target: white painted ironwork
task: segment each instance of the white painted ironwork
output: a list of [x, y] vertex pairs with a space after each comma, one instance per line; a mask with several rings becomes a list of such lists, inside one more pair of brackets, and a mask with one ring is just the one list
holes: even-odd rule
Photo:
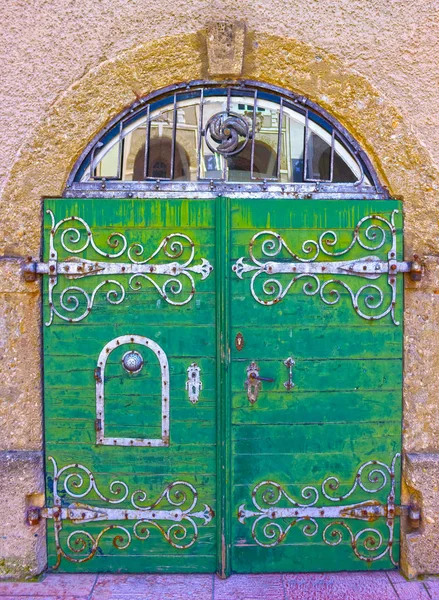
[[200, 373], [201, 369], [196, 363], [192, 363], [187, 370], [188, 375], [188, 379], [186, 382], [185, 387], [188, 393], [189, 401], [193, 404], [197, 403], [199, 399], [199, 395], [203, 387], [203, 385], [200, 377]]
[[[191, 301], [195, 294], [195, 282], [192, 274], [200, 274], [202, 280], [206, 279], [214, 268], [203, 257], [199, 265], [192, 265], [195, 253], [195, 246], [191, 238], [184, 234], [174, 233], [165, 237], [154, 252], [145, 259], [141, 258], [144, 253], [144, 246], [137, 242], [128, 247], [127, 239], [123, 234], [116, 232], [111, 234], [107, 240], [110, 251], [106, 252], [100, 249], [94, 241], [93, 232], [84, 219], [74, 216], [55, 222], [55, 216], [51, 210], [46, 210], [52, 222], [49, 240], [49, 261], [45, 263], [36, 263], [33, 270], [34, 274], [44, 274], [49, 276], [48, 289], [48, 297], [50, 316], [45, 326], [50, 326], [55, 315], [62, 320], [70, 322], [78, 322], [86, 318], [93, 308], [96, 295], [104, 286], [108, 288], [106, 299], [111, 304], [121, 304], [126, 296], [125, 286], [119, 281], [110, 277], [117, 275], [129, 275], [128, 286], [132, 291], [142, 290], [142, 281], [149, 282], [166, 302], [175, 306], [182, 306]], [[58, 261], [58, 253], [55, 247], [55, 237], [61, 226], [70, 222], [75, 225], [61, 230], [60, 242], [63, 249], [73, 255], [83, 252], [90, 246], [100, 255], [110, 259], [120, 258], [126, 251], [129, 263], [92, 261], [71, 256], [62, 261]], [[54, 293], [60, 274], [73, 281], [96, 275], [106, 278], [90, 293], [77, 285], [69, 286], [62, 291], [59, 298], [60, 309], [55, 307]], [[161, 252], [173, 261], [163, 264], [155, 264], [151, 262]], [[170, 276], [162, 283], [158, 283], [154, 277], [159, 275]], [[183, 262], [177, 262], [186, 249], [190, 256]], [[184, 279], [189, 284], [186, 294], [183, 283]], [[177, 299], [182, 294], [184, 299]], [[111, 251], [120, 248], [116, 253]]]
[[[147, 337], [136, 335], [125, 335], [115, 338], [105, 345], [99, 356], [95, 372], [96, 384], [96, 444], [103, 445], [162, 447], [167, 447], [170, 443], [170, 390], [169, 367], [166, 353], [157, 343]], [[110, 355], [115, 349], [128, 344], [132, 345], [137, 344], [153, 352], [157, 358], [160, 366], [161, 376], [161, 438], [153, 438], [149, 439], [143, 438], [111, 437], [105, 437], [105, 366]]]
[[[131, 493], [129, 500], [131, 507], [127, 509], [121, 508], [110, 508], [75, 502], [65, 506], [69, 496], [75, 499], [84, 498], [92, 492], [96, 493], [100, 499], [111, 504], [120, 504], [129, 498], [129, 489], [127, 484], [119, 480], [110, 483], [109, 490], [114, 497], [107, 497], [99, 491], [94, 475], [88, 468], [79, 464], [70, 464], [58, 469], [55, 459], [49, 455], [48, 460], [53, 464], [53, 507], [45, 507], [40, 513], [42, 517], [53, 520], [57, 559], [54, 569], [58, 568], [62, 558], [74, 563], [82, 563], [94, 558], [98, 549], [101, 538], [109, 531], [113, 536], [113, 546], [119, 550], [126, 550], [130, 545], [133, 537], [139, 540], [148, 540], [154, 527], [160, 532], [166, 541], [176, 549], [185, 550], [191, 547], [198, 539], [198, 527], [208, 524], [215, 514], [208, 504], [198, 505], [198, 492], [193, 485], [185, 481], [176, 481], [169, 484], [153, 502], [147, 499], [147, 493], [142, 490], [136, 490]], [[105, 521], [113, 522], [100, 531], [97, 535], [83, 529], [73, 530], [66, 539], [67, 551], [62, 546], [60, 536], [64, 523], [75, 525]], [[124, 521], [124, 526], [117, 523]]]
[[[390, 314], [394, 325], [400, 325], [395, 316], [395, 308], [397, 299], [396, 278], [397, 273], [411, 272], [412, 263], [396, 261], [397, 251], [396, 232], [394, 217], [399, 211], [394, 209], [389, 220], [377, 215], [370, 215], [363, 218], [358, 222], [348, 247], [341, 250], [330, 250], [338, 244], [338, 236], [333, 230], [324, 231], [317, 241], [312, 239], [304, 241], [301, 248], [301, 256], [291, 250], [281, 235], [274, 231], [268, 230], [261, 231], [254, 235], [249, 244], [249, 252], [251, 263], [247, 263], [245, 257], [240, 257], [231, 268], [241, 280], [246, 273], [253, 273], [250, 283], [251, 294], [258, 303], [269, 306], [280, 302], [299, 279], [304, 279], [302, 290], [306, 296], [319, 295], [321, 300], [328, 305], [337, 304], [341, 297], [338, 287], [344, 289], [348, 292], [354, 309], [359, 316], [367, 320], [378, 320]], [[316, 261], [321, 254], [336, 257], [346, 254], [357, 244], [365, 250], [376, 251], [384, 246], [389, 235], [391, 242], [386, 261], [371, 255], [361, 259], [338, 261]], [[353, 290], [348, 282], [340, 279], [330, 279], [322, 282], [319, 277], [325, 275], [349, 275], [377, 281], [363, 285], [357, 291]], [[390, 289], [389, 300], [384, 308], [385, 292], [379, 284], [385, 283], [377, 279], [386, 274], [386, 283]], [[255, 291], [255, 282], [260, 275], [267, 277], [262, 284], [262, 296]], [[277, 261], [272, 259], [279, 257], [283, 251], [294, 259], [294, 262]], [[273, 275], [291, 275], [290, 281], [284, 285]], [[370, 311], [377, 311], [377, 314], [367, 314], [360, 307], [360, 301]], [[362, 233], [361, 228], [369, 219], [371, 223], [363, 232], [365, 240], [361, 238]], [[255, 257], [257, 243], [264, 260]]]
[[[274, 481], [263, 481], [256, 485], [251, 494], [254, 509], [247, 509], [244, 504], [239, 507], [238, 518], [240, 523], [245, 524], [246, 519], [254, 519], [251, 529], [251, 535], [257, 545], [267, 548], [275, 547], [283, 542], [291, 528], [302, 522], [302, 533], [309, 538], [318, 534], [320, 519], [331, 520], [323, 525], [322, 540], [329, 545], [337, 545], [343, 542], [343, 532], [347, 532], [349, 542], [355, 554], [358, 558], [367, 562], [374, 562], [388, 555], [393, 564], [397, 564], [393, 555], [394, 527], [396, 514], [395, 497], [395, 465], [401, 454], [396, 453], [390, 466], [380, 461], [368, 461], [358, 469], [351, 489], [343, 495], [337, 496], [332, 495], [340, 486], [340, 481], [334, 476], [326, 478], [321, 485], [321, 492], [325, 499], [334, 502], [340, 502], [352, 495], [357, 488], [368, 494], [375, 494], [384, 489], [388, 489], [387, 501], [383, 504], [377, 500], [368, 500], [353, 504], [317, 506], [321, 494], [316, 486], [303, 487], [301, 494], [303, 501], [297, 501], [289, 495], [281, 485]], [[379, 529], [370, 526], [362, 529], [355, 533], [352, 527], [344, 520], [362, 520], [370, 523], [383, 518], [389, 535], [385, 541]]]

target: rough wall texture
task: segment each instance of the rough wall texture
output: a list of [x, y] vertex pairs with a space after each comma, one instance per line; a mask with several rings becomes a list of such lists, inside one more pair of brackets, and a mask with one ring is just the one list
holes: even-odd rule
[[[32, 577], [40, 573], [44, 568], [46, 563], [45, 540], [45, 528], [43, 524], [29, 526], [25, 524], [26, 511], [29, 505], [35, 504], [43, 498], [44, 485], [42, 452], [13, 451], [1, 453], [0, 462], [0, 492], [2, 500], [1, 517], [1, 531], [0, 535], [2, 551], [0, 555], [0, 573], [6, 577], [17, 576]], [[11, 487], [16, 489], [14, 494], [10, 492]]]
[[[3, 39], [2, 100], [0, 175], [2, 179], [0, 255], [39, 257], [42, 195], [61, 195], [68, 174], [84, 146], [115, 114], [149, 91], [175, 82], [208, 76], [203, 28], [215, 16], [248, 21], [243, 77], [267, 81], [308, 96], [332, 113], [362, 144], [391, 193], [405, 196], [407, 257], [416, 252], [427, 261], [427, 279], [419, 284], [407, 283], [406, 322], [404, 449], [419, 457], [406, 463], [405, 501], [413, 494], [425, 495], [429, 511], [420, 532], [404, 537], [403, 562], [406, 573], [439, 572], [439, 555], [430, 553], [429, 544], [439, 542], [432, 515], [439, 504], [437, 477], [439, 470], [439, 419], [437, 412], [439, 353], [436, 340], [439, 330], [439, 270], [437, 266], [437, 173], [439, 130], [437, 122], [439, 95], [435, 86], [438, 71], [432, 59], [437, 53], [437, 39], [431, 25], [436, 3], [422, 0], [409, 4], [402, 0], [383, 3], [346, 0], [322, 0], [310, 3], [282, 0], [215, 4], [191, 1], [177, 7], [169, 0], [160, 3], [114, 0], [67, 2], [9, 0], [0, 6]], [[34, 492], [38, 491], [40, 474], [34, 458], [41, 445], [41, 368], [39, 354], [39, 285], [21, 281], [16, 260], [2, 260], [2, 304], [0, 334], [8, 349], [8, 359], [2, 363], [0, 470], [7, 471], [16, 484], [3, 490], [0, 519], [5, 522], [12, 508], [17, 512], [15, 530], [23, 561], [17, 561], [14, 542], [4, 546], [5, 573], [22, 575], [42, 568], [41, 554], [23, 521], [23, 499], [29, 488], [10, 467], [10, 448], [18, 452], [29, 473], [35, 471]]]
[[437, 59], [438, 51], [437, 28], [432, 27], [439, 9], [436, 0], [386, 0], [314, 0], [308, 3], [297, 0], [258, 0], [224, 1], [192, 0], [182, 3], [166, 0], [159, 3], [149, 0], [83, 0], [76, 2], [64, 0], [6, 0], [0, 4], [2, 47], [2, 86], [3, 90], [0, 138], [7, 141], [0, 149], [0, 178], [5, 178], [12, 162], [23, 141], [30, 138], [35, 127], [45, 116], [48, 108], [68, 87], [101, 62], [115, 58], [121, 51], [165, 36], [196, 32], [214, 18], [246, 20], [249, 29], [262, 34], [269, 33], [311, 44], [317, 55], [331, 53], [338, 57], [350, 71], [363, 74], [398, 109], [436, 159], [439, 155], [439, 131], [435, 123], [439, 108], [437, 89]]

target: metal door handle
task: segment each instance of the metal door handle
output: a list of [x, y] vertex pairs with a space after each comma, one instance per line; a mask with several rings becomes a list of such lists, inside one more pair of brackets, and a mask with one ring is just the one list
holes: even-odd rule
[[261, 381], [272, 382], [276, 381], [272, 378], [265, 378], [259, 376], [259, 367], [256, 362], [252, 361], [247, 368], [247, 378], [245, 382], [245, 387], [246, 385], [248, 399], [251, 404], [254, 404], [257, 400], [261, 387]]
[[253, 374], [251, 374], [248, 376], [259, 381], [273, 382], [276, 380], [273, 378], [269, 378], [257, 376]]
[[294, 387], [295, 387], [295, 385], [293, 381], [293, 368], [295, 364], [295, 361], [290, 357], [289, 357], [284, 361], [284, 365], [287, 367], [288, 371], [288, 379], [284, 384], [285, 388], [289, 391]]

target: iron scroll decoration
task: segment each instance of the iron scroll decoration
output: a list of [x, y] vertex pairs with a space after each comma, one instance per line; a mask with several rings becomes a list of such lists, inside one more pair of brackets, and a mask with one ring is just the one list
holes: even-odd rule
[[[195, 544], [199, 536], [199, 527], [208, 524], [214, 516], [214, 512], [208, 504], [199, 504], [197, 488], [185, 480], [170, 482], [155, 499], [148, 499], [147, 493], [140, 488], [130, 492], [129, 486], [123, 480], [114, 480], [108, 485], [109, 493], [104, 494], [98, 486], [94, 474], [86, 466], [76, 463], [58, 468], [55, 458], [48, 456], [53, 468], [52, 486], [53, 506], [42, 508], [41, 517], [53, 520], [57, 560], [52, 569], [58, 569], [62, 559], [75, 563], [83, 563], [93, 558], [99, 551], [101, 539], [105, 536], [112, 537], [113, 547], [120, 551], [126, 550], [134, 539], [147, 542], [153, 530], [159, 531], [168, 544], [179, 550], [186, 550]], [[98, 533], [84, 529], [83, 523], [109, 523]], [[90, 501], [96, 502], [96, 496], [108, 506], [95, 506], [80, 501], [90, 496]], [[61, 535], [64, 524], [76, 526], [66, 537]], [[126, 501], [130, 504], [129, 508], [113, 508]]]
[[[341, 298], [341, 291], [346, 290], [357, 316], [370, 321], [381, 319], [390, 314], [393, 324], [399, 325], [395, 312], [397, 300], [397, 273], [410, 271], [410, 263], [397, 261], [397, 242], [395, 220], [398, 210], [393, 210], [389, 219], [378, 215], [368, 215], [359, 220], [353, 232], [351, 242], [345, 248], [337, 248], [339, 242], [337, 233], [331, 230], [324, 231], [317, 240], [311, 239], [304, 241], [300, 250], [294, 251], [278, 232], [269, 230], [258, 231], [251, 239], [248, 246], [249, 260], [244, 256], [239, 258], [232, 267], [238, 278], [243, 279], [247, 273], [251, 273], [250, 290], [253, 297], [259, 304], [270, 306], [281, 302], [295, 284], [302, 285], [302, 290], [305, 296], [318, 296], [324, 304], [331, 306], [337, 304]], [[325, 261], [317, 261], [322, 255], [335, 258], [345, 255], [356, 246], [371, 252], [376, 252], [388, 244], [387, 260], [382, 260], [373, 254], [361, 259]], [[370, 280], [355, 291], [351, 283], [338, 277], [347, 276]], [[282, 253], [293, 259], [290, 263], [282, 259]], [[322, 280], [322, 276], [337, 275], [333, 278]], [[260, 291], [255, 288], [259, 280], [261, 280]], [[282, 276], [287, 278], [288, 282], [280, 280]], [[255, 255], [258, 250], [262, 257]]]
[[[103, 287], [106, 291], [106, 299], [109, 304], [118, 305], [126, 299], [126, 287], [132, 291], [141, 291], [146, 283], [151, 285], [168, 305], [181, 306], [190, 302], [196, 293], [195, 274], [204, 280], [211, 274], [213, 267], [205, 258], [201, 258], [199, 264], [194, 264], [195, 252], [195, 244], [189, 236], [178, 232], [167, 235], [158, 245], [152, 253], [148, 255], [144, 246], [139, 242], [134, 242], [129, 246], [125, 235], [118, 232], [111, 233], [107, 240], [108, 249], [102, 250], [95, 242], [93, 231], [85, 220], [75, 215], [56, 221], [54, 213], [50, 210], [46, 210], [51, 220], [51, 228], [49, 242], [49, 261], [45, 263], [38, 263], [39, 274], [48, 274], [48, 288], [49, 318], [45, 325], [50, 327], [55, 317], [70, 323], [79, 322], [86, 318], [92, 310], [97, 294]], [[75, 281], [97, 275], [102, 279], [94, 288], [91, 293], [79, 285], [71, 285], [61, 291], [58, 298], [59, 306], [54, 302], [60, 275]], [[75, 256], [90, 248], [107, 261], [92, 261]], [[62, 249], [70, 254], [66, 259], [58, 261], [58, 249], [54, 241], [58, 234]], [[119, 280], [114, 279], [115, 274], [129, 276], [126, 286]], [[124, 262], [109, 262], [122, 257], [126, 258]], [[186, 253], [186, 260], [181, 259]]]
[[[241, 152], [245, 147], [253, 134], [248, 120], [244, 117], [230, 111], [224, 111], [213, 115], [208, 121], [204, 133], [207, 145], [213, 153], [218, 153], [226, 157], [232, 156]], [[209, 135], [217, 144], [216, 148], [209, 139]]]
[[[358, 469], [351, 486], [344, 494], [336, 495], [341, 486], [340, 480], [331, 474], [322, 483], [320, 488], [308, 485], [301, 490], [301, 500], [296, 500], [278, 482], [268, 480], [259, 482], [251, 492], [251, 505], [248, 509], [244, 503], [238, 510], [238, 521], [245, 526], [247, 519], [251, 522], [251, 536], [256, 544], [263, 548], [272, 548], [282, 544], [293, 527], [298, 527], [307, 538], [317, 537], [323, 519], [321, 538], [324, 543], [330, 546], [335, 546], [347, 541], [358, 559], [370, 563], [388, 557], [393, 565], [397, 566], [397, 561], [394, 556], [394, 531], [397, 512], [395, 502], [395, 487], [396, 465], [401, 456], [398, 452], [393, 458], [390, 465], [377, 460], [371, 460], [364, 463]], [[344, 503], [356, 491], [370, 495], [371, 499], [348, 504]], [[383, 503], [373, 497], [380, 492], [387, 492], [387, 500]], [[352, 525], [353, 521], [364, 521], [368, 524], [356, 531]], [[387, 533], [387, 540], [376, 524], [382, 522]], [[324, 502], [324, 506], [319, 504], [320, 499]]]

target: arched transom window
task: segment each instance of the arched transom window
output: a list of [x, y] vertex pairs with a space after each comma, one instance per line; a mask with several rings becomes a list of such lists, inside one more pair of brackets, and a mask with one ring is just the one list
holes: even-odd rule
[[107, 195], [131, 195], [161, 191], [236, 192], [252, 193], [270, 190], [288, 194], [316, 196], [387, 197], [367, 157], [353, 138], [329, 115], [311, 102], [290, 92], [266, 85], [246, 82], [246, 84], [225, 85], [198, 83], [179, 85], [153, 94], [141, 100], [111, 123], [84, 151], [69, 180], [66, 195], [91, 192]]

